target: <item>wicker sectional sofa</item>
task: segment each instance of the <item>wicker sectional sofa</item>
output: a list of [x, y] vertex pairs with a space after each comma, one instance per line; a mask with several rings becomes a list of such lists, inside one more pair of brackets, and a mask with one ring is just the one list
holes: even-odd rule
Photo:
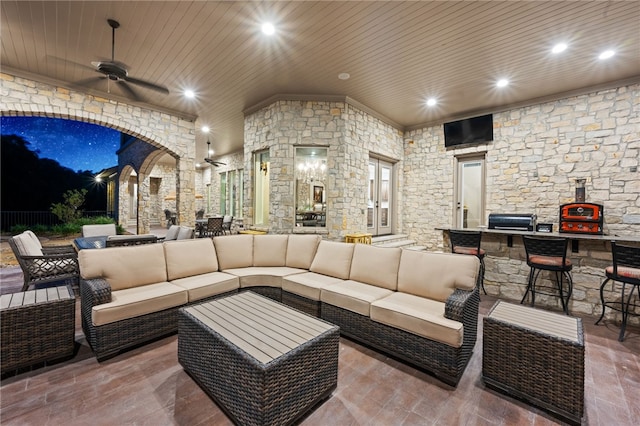
[[178, 308], [242, 290], [251, 290], [338, 325], [342, 334], [431, 372], [446, 383], [456, 386], [464, 371], [476, 342], [479, 298], [476, 285], [479, 277], [479, 263], [476, 257], [451, 254], [422, 252], [321, 240], [318, 235], [238, 235], [97, 250], [83, 250], [79, 252], [82, 326], [87, 339], [99, 360], [109, 357], [124, 349], [176, 331]]

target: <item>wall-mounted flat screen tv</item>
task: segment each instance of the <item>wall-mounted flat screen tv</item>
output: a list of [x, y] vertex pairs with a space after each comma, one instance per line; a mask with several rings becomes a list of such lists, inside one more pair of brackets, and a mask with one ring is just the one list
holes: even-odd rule
[[444, 123], [445, 147], [455, 146], [469, 144], [475, 144], [492, 141], [493, 139], [493, 119], [492, 114], [452, 122]]

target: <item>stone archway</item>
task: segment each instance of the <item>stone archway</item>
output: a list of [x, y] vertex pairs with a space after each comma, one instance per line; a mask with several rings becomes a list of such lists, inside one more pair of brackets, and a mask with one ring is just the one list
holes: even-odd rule
[[[87, 122], [111, 128], [133, 136], [151, 146], [160, 154], [169, 153], [176, 159], [176, 178], [177, 206], [180, 222], [192, 226], [194, 221], [193, 214], [187, 214], [195, 211], [195, 191], [189, 189], [195, 188], [195, 122], [165, 113], [143, 108], [112, 100], [8, 74], [2, 73], [0, 77], [0, 86], [3, 95], [0, 101], [0, 115], [5, 116], [38, 116], [68, 119]], [[149, 151], [136, 165], [128, 159], [122, 161], [119, 171], [126, 165], [132, 166], [138, 175], [138, 179], [153, 166], [158, 157]], [[139, 184], [138, 200], [143, 199], [142, 203], [138, 202], [137, 221], [138, 233], [149, 233], [148, 214], [145, 210], [144, 197], [144, 184], [141, 193]]]

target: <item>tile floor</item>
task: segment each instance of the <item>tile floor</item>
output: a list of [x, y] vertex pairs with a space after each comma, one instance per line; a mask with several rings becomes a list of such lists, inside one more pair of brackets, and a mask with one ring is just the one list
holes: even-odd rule
[[[227, 425], [231, 423], [224, 414], [181, 368], [177, 361], [177, 336], [173, 335], [127, 352], [102, 363], [96, 361], [82, 335], [78, 311], [76, 339], [80, 346], [77, 355], [71, 360], [25, 372], [2, 380], [0, 388], [0, 423], [5, 426], [14, 425]], [[481, 378], [482, 352], [482, 321], [479, 321], [479, 338], [469, 365], [457, 388], [451, 388], [431, 376], [347, 339], [341, 339], [338, 387], [330, 398], [299, 422], [303, 425], [528, 425], [563, 424], [560, 420], [525, 403], [485, 388]], [[628, 338], [622, 343], [617, 341], [618, 330], [617, 325], [593, 326], [594, 318], [584, 318], [586, 349], [585, 374], [585, 414], [583, 425], [638, 425], [640, 406], [637, 402], [640, 385], [640, 334], [637, 327], [630, 328]], [[496, 299], [483, 295], [481, 306], [481, 318], [490, 308]]]

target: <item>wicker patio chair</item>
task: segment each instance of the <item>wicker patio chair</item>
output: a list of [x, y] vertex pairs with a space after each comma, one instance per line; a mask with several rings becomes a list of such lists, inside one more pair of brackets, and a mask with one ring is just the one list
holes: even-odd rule
[[206, 230], [206, 236], [211, 237], [220, 235], [224, 235], [224, 231], [222, 226], [223, 224], [223, 217], [212, 217], [208, 218]]
[[72, 281], [74, 285], [78, 286], [79, 270], [76, 250], [71, 246], [53, 247], [42, 247], [37, 238], [30, 230], [15, 236], [9, 239], [9, 244], [22, 270], [24, 277], [24, 283], [21, 291], [26, 291], [31, 285], [62, 281]]

